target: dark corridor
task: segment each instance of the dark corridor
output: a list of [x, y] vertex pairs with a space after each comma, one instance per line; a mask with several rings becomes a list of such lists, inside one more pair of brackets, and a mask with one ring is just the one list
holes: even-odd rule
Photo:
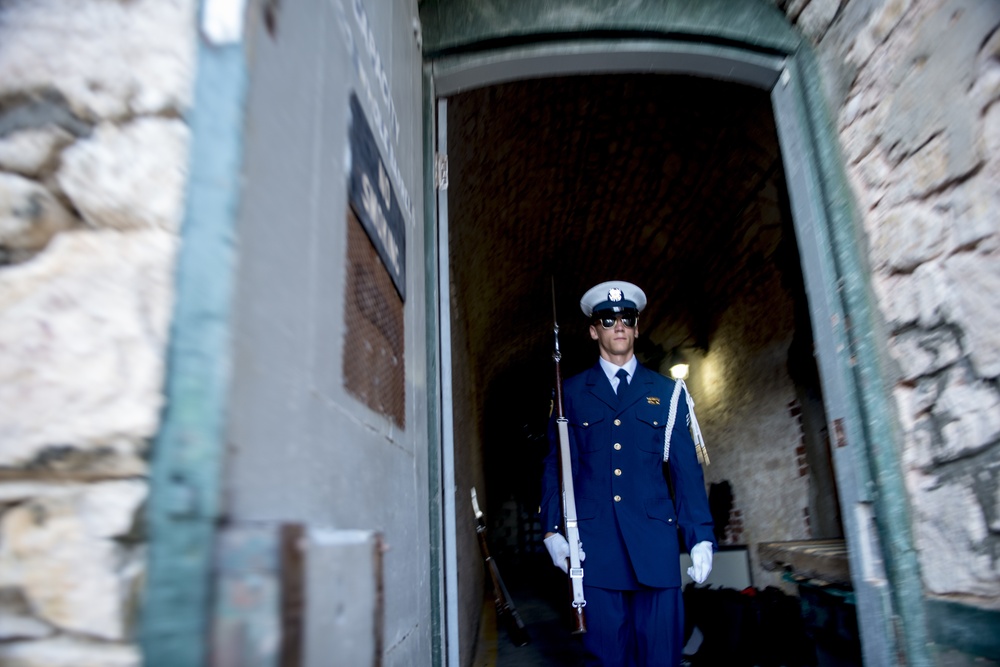
[[[449, 230], [455, 432], [457, 485], [478, 486], [490, 521], [491, 548], [527, 613], [545, 627], [559, 627], [552, 608], [560, 593], [560, 579], [545, 555], [536, 518], [552, 388], [552, 278], [555, 282], [564, 378], [593, 365], [596, 355], [578, 306], [580, 295], [593, 284], [615, 278], [637, 283], [648, 293], [650, 303], [642, 315], [636, 353], [641, 363], [658, 370], [681, 349], [703, 354], [714, 348], [725, 313], [741, 307], [748, 332], [761, 320], [772, 321], [781, 358], [780, 370], [796, 388], [796, 401], [821, 403], [808, 311], [770, 100], [767, 92], [735, 84], [680, 76], [639, 74], [566, 77], [515, 82], [470, 91], [448, 98]], [[823, 531], [841, 531], [829, 452], [810, 461], [827, 510], [812, 517]], [[524, 665], [530, 651], [504, 646], [499, 651], [500, 665]], [[557, 645], [542, 664], [577, 664], [573, 649]]]

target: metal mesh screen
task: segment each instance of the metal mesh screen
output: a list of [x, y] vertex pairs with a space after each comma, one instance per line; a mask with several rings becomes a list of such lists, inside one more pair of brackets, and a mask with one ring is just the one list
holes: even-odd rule
[[347, 390], [375, 411], [390, 417], [401, 429], [405, 426], [404, 325], [402, 300], [395, 289], [391, 278], [353, 211], [348, 209], [347, 216], [348, 236], [347, 253], [348, 271], [345, 300], [345, 332], [343, 344], [344, 385]]

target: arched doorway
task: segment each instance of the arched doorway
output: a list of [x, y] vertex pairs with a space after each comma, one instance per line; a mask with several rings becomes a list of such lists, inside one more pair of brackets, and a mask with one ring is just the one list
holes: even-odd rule
[[[524, 361], [542, 358], [545, 314], [546, 292], [514, 284], [548, 285], [514, 263], [510, 275], [488, 269], [487, 257], [466, 261], [454, 245], [454, 207], [465, 176], [447, 166], [454, 152], [451, 107], [471, 104], [468, 91], [523, 81], [550, 81], [553, 86], [582, 75], [628, 77], [653, 72], [667, 86], [669, 77], [708, 79], [757, 92], [771, 109], [780, 157], [780, 197], [786, 197], [789, 228], [801, 267], [801, 305], [811, 316], [810, 346], [815, 352], [838, 490], [867, 664], [892, 664], [898, 651], [910, 652], [909, 662], [921, 663], [922, 625], [919, 606], [920, 586], [909, 549], [908, 525], [874, 517], [891, 517], [904, 494], [887, 443], [878, 444], [887, 424], [871, 417], [888, 401], [875, 385], [860, 386], [856, 347], [845, 323], [865, 316], [863, 301], [848, 292], [864, 289], [865, 279], [850, 232], [852, 223], [829, 131], [824, 125], [811, 56], [774, 9], [761, 3], [702, 3], [698, 8], [669, 6], [589, 9], [576, 2], [560, 8], [538, 8], [528, 3], [499, 12], [461, 10], [444, 2], [422, 6], [429, 106], [436, 118], [437, 240], [440, 297], [442, 488], [456, 491], [444, 494], [441, 525], [443, 588], [442, 620], [447, 638], [447, 664], [460, 664], [470, 636], [459, 620], [475, 602], [467, 583], [478, 564], [470, 556], [470, 541], [462, 530], [467, 485], [488, 482], [488, 416], [491, 382], [505, 369], [481, 363], [490, 350]], [[656, 341], [662, 354], [686, 343], [703, 350], [721, 313], [709, 310], [692, 319], [679, 339], [662, 323]], [[526, 248], [552, 248], [569, 239], [561, 251], [579, 265], [599, 261], [600, 254], [584, 252], [598, 237], [570, 238], [556, 226], [524, 241]], [[506, 331], [491, 339], [502, 319], [478, 301], [500, 306], [514, 323], [534, 322], [529, 333]], [[543, 274], [566, 273], [566, 265], [538, 255], [528, 263]], [[572, 284], [559, 307], [569, 317], [580, 285]], [[500, 350], [511, 334], [529, 339], [528, 347]], [[904, 620], [898, 646], [888, 620], [893, 613]], [[882, 493], [875, 497], [870, 482], [877, 469]], [[656, 233], [646, 228], [646, 241], [655, 246]], [[508, 237], [520, 228], [498, 225]], [[616, 257], [623, 256], [621, 246], [609, 241]], [[489, 159], [515, 159], [505, 155], [481, 154]], [[567, 201], [566, 192], [554, 192], [553, 199]], [[471, 288], [476, 270], [483, 281]], [[680, 205], [675, 202], [664, 209], [675, 213]], [[710, 233], [694, 242], [714, 240]]]

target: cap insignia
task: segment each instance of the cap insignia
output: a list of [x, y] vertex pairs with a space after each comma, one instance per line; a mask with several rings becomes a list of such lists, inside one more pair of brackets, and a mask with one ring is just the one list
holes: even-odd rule
[[608, 297], [609, 301], [614, 302], [621, 301], [623, 297], [623, 293], [621, 289], [617, 288], [613, 288], [609, 290]]

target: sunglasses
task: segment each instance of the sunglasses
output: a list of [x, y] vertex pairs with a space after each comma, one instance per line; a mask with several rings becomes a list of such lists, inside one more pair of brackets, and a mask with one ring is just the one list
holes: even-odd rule
[[615, 325], [616, 321], [620, 319], [624, 327], [631, 329], [635, 327], [637, 323], [637, 316], [632, 315], [628, 316], [616, 316], [602, 317], [595, 320], [595, 325], [598, 321], [604, 329], [612, 329]]

